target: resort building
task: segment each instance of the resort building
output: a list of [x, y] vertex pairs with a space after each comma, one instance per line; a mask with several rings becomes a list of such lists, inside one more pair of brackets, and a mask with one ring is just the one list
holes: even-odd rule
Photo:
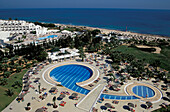
[[17, 20], [0, 20], [0, 39], [5, 41], [9, 41], [8, 39], [10, 36], [11, 38], [13, 34], [24, 34], [29, 33], [33, 31], [35, 31], [37, 36], [46, 34], [47, 32], [47, 28], [39, 26], [40, 25], [36, 25], [33, 23], [29, 23], [25, 21]]
[[48, 57], [54, 61], [58, 60], [56, 61], [58, 61], [69, 58], [69, 59], [72, 58], [73, 58], [80, 55], [78, 52], [80, 51], [77, 49], [62, 48], [59, 50], [59, 51], [55, 52], [50, 52], [48, 53]]

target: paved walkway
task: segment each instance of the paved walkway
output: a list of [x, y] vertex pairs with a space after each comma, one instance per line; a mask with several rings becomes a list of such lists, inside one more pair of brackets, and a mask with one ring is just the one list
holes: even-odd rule
[[98, 85], [92, 90], [78, 103], [76, 107], [78, 107], [78, 108], [86, 111], [90, 111], [94, 105], [95, 105], [103, 90], [105, 86], [104, 84], [100, 84]]

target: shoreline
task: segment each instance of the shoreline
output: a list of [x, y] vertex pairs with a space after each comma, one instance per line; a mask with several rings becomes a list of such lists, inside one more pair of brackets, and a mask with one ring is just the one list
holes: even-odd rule
[[[115, 29], [111, 29], [96, 27], [89, 26], [87, 25], [88, 26], [84, 25], [86, 26], [80, 25], [66, 24], [51, 22], [47, 22], [37, 21], [37, 22], [45, 24], [49, 23], [60, 26], [74, 27], [82, 29], [93, 30], [97, 29], [101, 31], [102, 34], [107, 34], [112, 32], [120, 34], [123, 34], [123, 36], [127, 36], [129, 35], [139, 37], [141, 36], [149, 38], [159, 38], [166, 39], [166, 40], [170, 39], [170, 36], [159, 35], [151, 34], [146, 34], [134, 32], [127, 31], [123, 31]], [[34, 23], [36, 21], [32, 21], [20, 20], [23, 21]], [[1, 20], [8, 20], [6, 19], [0, 19]]]
[[[93, 27], [89, 26], [75, 25], [64, 24], [56, 23], [52, 23], [59, 26], [61, 26], [74, 27], [81, 28], [89, 30], [93, 30], [98, 29], [102, 32], [100, 33], [107, 34], [111, 32], [117, 33], [120, 34], [129, 35], [136, 36], [134, 35], [139, 36], [144, 36], [150, 38], [150, 37], [153, 38], [151, 37], [155, 38], [159, 38], [170, 39], [170, 37], [166, 36], [159, 35], [149, 34], [136, 33], [136, 32], [125, 31], [110, 29], [105, 28]], [[44, 23], [46, 22], [41, 22]]]

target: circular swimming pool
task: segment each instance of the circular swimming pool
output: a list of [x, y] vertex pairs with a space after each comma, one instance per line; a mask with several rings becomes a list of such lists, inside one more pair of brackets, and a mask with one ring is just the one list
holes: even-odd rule
[[[66, 65], [62, 65], [55, 68], [50, 72], [50, 77], [54, 80], [58, 82], [61, 82], [61, 86], [62, 85], [69, 89], [79, 93], [87, 95], [90, 91], [91, 90], [88, 90], [77, 85], [76, 83], [81, 82], [82, 82], [89, 79], [93, 74], [93, 70], [90, 68], [89, 67], [77, 64], [70, 64]], [[130, 100], [139, 99], [138, 97], [132, 96], [121, 96], [115, 95], [103, 94], [99, 97], [102, 98], [118, 100]]]
[[146, 86], [134, 86], [132, 89], [133, 92], [137, 95], [141, 97], [145, 98], [148, 97], [146, 98], [153, 97], [155, 94], [154, 90], [153, 90], [150, 88]]
[[83, 94], [86, 94], [90, 91], [88, 90], [83, 88], [77, 85], [76, 84], [76, 83], [81, 82], [82, 82], [88, 79], [92, 76], [93, 72], [90, 68], [82, 65], [74, 64], [68, 64], [70, 65], [65, 65], [57, 67], [50, 72], [50, 77], [54, 79], [55, 81], [60, 82], [61, 82], [61, 85], [65, 86], [67, 88], [72, 90]]

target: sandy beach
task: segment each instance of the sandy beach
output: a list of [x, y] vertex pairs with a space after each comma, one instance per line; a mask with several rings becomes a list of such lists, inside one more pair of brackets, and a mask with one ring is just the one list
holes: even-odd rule
[[146, 34], [137, 33], [126, 31], [115, 30], [111, 29], [107, 29], [95, 27], [83, 26], [73, 25], [69, 25], [63, 24], [55, 23], [55, 25], [60, 26], [75, 27], [85, 29], [91, 30], [98, 29], [102, 32], [100, 33], [107, 34], [111, 32], [112, 32], [125, 35], [126, 36], [130, 35], [133, 36], [140, 36], [152, 38], [152, 37], [155, 38], [162, 38], [169, 39], [170, 37], [158, 35]]

